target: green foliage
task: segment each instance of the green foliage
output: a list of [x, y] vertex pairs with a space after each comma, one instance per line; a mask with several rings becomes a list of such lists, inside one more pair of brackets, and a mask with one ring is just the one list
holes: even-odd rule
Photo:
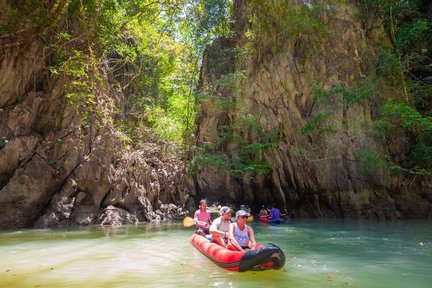
[[[331, 101], [341, 104], [346, 105], [361, 104], [365, 101], [370, 98], [377, 85], [373, 79], [368, 77], [357, 82], [355, 86], [351, 88], [348, 88], [340, 86], [333, 87], [328, 90], [315, 86], [312, 96], [315, 99], [327, 103]], [[317, 130], [320, 134], [327, 135], [336, 133], [337, 129], [332, 125], [326, 124], [333, 113], [332, 111], [326, 111], [313, 116], [300, 131], [300, 135], [305, 135]]]
[[200, 58], [205, 48], [214, 40], [218, 37], [227, 37], [230, 35], [231, 17], [231, 13], [233, 2], [232, 0], [186, 0], [180, 17], [179, 26], [180, 32], [184, 41], [188, 41], [194, 44], [196, 53], [196, 57]]
[[[409, 90], [414, 97], [414, 105], [416, 109], [424, 115], [432, 116], [432, 84], [429, 80], [427, 81], [419, 79], [414, 79], [407, 82]], [[426, 63], [428, 61], [423, 61]]]
[[234, 115], [233, 120], [218, 126], [218, 140], [214, 143], [203, 143], [202, 145], [195, 147], [194, 156], [191, 162], [190, 168], [190, 172], [194, 172], [203, 167], [216, 167], [225, 171], [226, 173], [241, 177], [251, 177], [252, 174], [267, 174], [271, 164], [264, 161], [264, 154], [267, 149], [274, 147], [280, 142], [281, 134], [279, 130], [271, 131], [265, 131], [258, 123], [257, 117], [248, 112], [238, 101], [238, 96], [240, 92], [240, 85], [245, 77], [243, 72], [234, 72], [222, 75], [205, 91], [205, 96], [201, 101], [210, 101], [206, 103], [208, 108], [215, 109], [222, 115], [226, 115], [230, 114]]
[[428, 175], [432, 175], [432, 145], [417, 144], [412, 146], [408, 155], [408, 166], [412, 168], [417, 174]]
[[396, 54], [393, 53], [387, 49], [381, 49], [380, 52], [379, 59], [379, 63], [377, 68], [379, 75], [388, 81], [390, 86], [398, 86], [397, 80], [398, 81], [400, 81], [400, 74], [399, 72], [401, 69], [400, 63], [398, 58]]
[[409, 23], [404, 23], [398, 27], [398, 31], [396, 37], [395, 42], [400, 50], [405, 51], [410, 50], [414, 46], [418, 45], [420, 43], [425, 43], [425, 41], [430, 35], [431, 29], [430, 25], [426, 19], [415, 19]]
[[[100, 123], [115, 123], [118, 128], [126, 130], [121, 135], [131, 135], [130, 130], [140, 130], [140, 126], [151, 126], [159, 136], [186, 146], [191, 140], [194, 129], [196, 88], [199, 72], [198, 64], [205, 46], [218, 36], [227, 33], [229, 25], [229, 17], [232, 1], [222, 0], [199, 1], [195, 0], [167, 1], [135, 0], [103, 0], [101, 1], [68, 1], [68, 15], [71, 25], [55, 27], [54, 37], [47, 39], [47, 51], [55, 56], [50, 72], [64, 80], [66, 89], [66, 99], [89, 119], [90, 115], [97, 115], [96, 120]], [[111, 119], [118, 113], [115, 100], [107, 98], [105, 83], [100, 74], [101, 68], [110, 68], [109, 75], [112, 86], [126, 96], [127, 104], [124, 110], [126, 122]]]
[[403, 103], [395, 102], [389, 98], [381, 107], [379, 118], [374, 121], [374, 125], [382, 137], [393, 137], [398, 134], [407, 133], [409, 137], [410, 147], [407, 157], [407, 161], [398, 165], [393, 165], [399, 171], [407, 171], [413, 174], [418, 174], [427, 175], [432, 173], [432, 149], [431, 145], [432, 141], [431, 135], [432, 129], [432, 117], [421, 115], [417, 110], [410, 106]]
[[[182, 120], [185, 119], [183, 115], [178, 114], [182, 112], [182, 108], [187, 106], [180, 106], [179, 110], [173, 109], [173, 113], [168, 113], [163, 109], [159, 107], [154, 107], [146, 112], [147, 120], [151, 127], [153, 127], [156, 134], [162, 138], [166, 139], [178, 144], [181, 144], [185, 127], [184, 128], [185, 123], [182, 123]], [[175, 115], [179, 115], [177, 120]], [[176, 98], [172, 100], [179, 101]]]
[[355, 86], [351, 88], [348, 88], [340, 86], [333, 87], [327, 91], [324, 89], [319, 87], [315, 87], [312, 97], [319, 100], [326, 102], [334, 100], [336, 95], [342, 95], [342, 103], [348, 104], [352, 104], [361, 103], [368, 99], [372, 94], [372, 92], [378, 87], [373, 79], [368, 77], [357, 82]]
[[[63, 0], [48, 1], [42, 0], [22, 1], [10, 0], [8, 1], [3, 1], [2, 5], [2, 9], [0, 9], [0, 33], [19, 37], [26, 36], [31, 37], [33, 33], [38, 32], [47, 26], [51, 26], [56, 24], [58, 20], [57, 14], [60, 14], [62, 9], [62, 2], [68, 2]], [[51, 20], [48, 23], [47, 19]], [[58, 8], [61, 11], [57, 11]]]
[[61, 166], [57, 161], [53, 160], [48, 160], [47, 163], [53, 168], [57, 170], [60, 170]]
[[356, 160], [357, 160], [363, 163], [362, 172], [367, 173], [372, 172], [378, 169], [385, 167], [387, 167], [387, 163], [380, 157], [371, 149], [370, 148], [366, 148], [356, 153], [355, 156]]
[[371, 0], [363, 0], [359, 1], [360, 9], [360, 16], [363, 21], [365, 28], [369, 31], [380, 27], [381, 20], [388, 35], [393, 45], [392, 50], [381, 53], [379, 70], [381, 76], [385, 76], [391, 85], [398, 87], [402, 86], [414, 96], [414, 100], [415, 108], [421, 113], [425, 115], [432, 115], [432, 98], [429, 96], [432, 89], [432, 83], [428, 80], [432, 75], [432, 68], [431, 64], [432, 54], [430, 47], [432, 44], [432, 21], [430, 17], [432, 10], [432, 6], [424, 1], [413, 0], [399, 1]]
[[215, 87], [214, 89], [214, 93], [226, 93], [228, 90], [231, 94], [236, 95], [241, 92], [241, 81], [245, 79], [246, 77], [243, 71], [236, 71], [234, 72], [222, 75], [221, 77], [214, 82]]
[[8, 140], [4, 137], [0, 137], [0, 150], [4, 148], [8, 142]]
[[328, 32], [328, 28], [322, 19], [324, 14], [331, 6], [340, 1], [325, 1], [328, 3], [322, 3], [318, 1], [308, 5], [298, 4], [297, 1], [277, 1], [273, 0], [269, 1], [251, 0], [248, 6], [249, 22], [251, 23], [250, 28], [246, 33], [249, 42], [244, 49], [250, 54], [257, 56], [263, 55], [269, 52], [274, 54], [279, 51], [287, 40], [296, 37], [300, 37], [307, 40], [312, 44], [318, 44], [323, 37]]
[[432, 124], [431, 120], [432, 110], [432, 82], [428, 80], [432, 78], [432, 52], [430, 48], [432, 44], [432, 21], [430, 17], [432, 10], [432, 6], [426, 1], [411, 0], [401, 1], [369, 0], [359, 1], [361, 18], [368, 33], [383, 24], [388, 36], [392, 43], [392, 48], [381, 49], [378, 68], [378, 74], [382, 80], [385, 88], [381, 92], [388, 99], [383, 102], [379, 112], [379, 116], [374, 122], [380, 137], [386, 137], [390, 139], [396, 135], [406, 135], [409, 143], [409, 150], [407, 154], [407, 160], [400, 163], [387, 163], [398, 171], [416, 174], [427, 175], [431, 173], [431, 152], [432, 140], [431, 136]]
[[190, 173], [193, 173], [197, 171], [199, 167], [210, 167], [225, 168], [230, 165], [229, 159], [222, 157], [225, 155], [217, 153], [212, 153], [208, 151], [205, 150], [200, 153], [202, 154], [198, 154], [201, 149], [197, 149], [193, 152], [199, 155], [194, 156], [190, 163], [189, 170]]
[[310, 120], [308, 122], [300, 131], [301, 135], [305, 135], [312, 132], [313, 131], [319, 131], [319, 133], [326, 134], [332, 133], [336, 132], [335, 128], [331, 125], [327, 125], [323, 124], [323, 122], [332, 116], [333, 112], [328, 111], [327, 112], [321, 113], [315, 116]]
[[392, 130], [392, 124], [388, 121], [384, 119], [378, 119], [373, 121], [373, 126], [375, 129], [374, 138], [377, 140], [382, 140], [386, 137], [385, 136], [390, 134]]
[[[252, 174], [267, 174], [271, 165], [263, 160], [265, 151], [270, 148], [276, 146], [280, 141], [280, 131], [271, 131], [267, 133], [256, 123], [256, 118], [254, 122], [249, 120], [246, 126], [242, 126], [242, 130], [237, 133], [234, 131], [239, 129], [239, 125], [234, 129], [230, 126], [226, 126], [220, 127], [219, 141], [214, 144], [208, 143], [195, 147], [195, 155], [191, 161], [190, 170], [192, 173], [203, 167], [216, 167], [225, 170], [226, 173], [241, 177], [251, 177]], [[251, 138], [246, 138], [246, 133], [250, 133]], [[229, 150], [224, 147], [228, 144]]]
[[[134, 78], [133, 84], [135, 97], [129, 100], [132, 114], [139, 118], [143, 111], [146, 115], [141, 123], [150, 124], [155, 130], [158, 135], [167, 139], [188, 147], [195, 128], [195, 107], [198, 93], [196, 87], [198, 80], [200, 59], [206, 46], [217, 37], [225, 35], [228, 31], [230, 12], [232, 1], [224, 0], [210, 0], [206, 1], [186, 0], [180, 2], [161, 4], [162, 9], [156, 22], [153, 15], [148, 23], [140, 29], [142, 35], [140, 39], [148, 41], [142, 45], [145, 49], [140, 49], [144, 57], [137, 57], [132, 68], [137, 69], [140, 74]], [[165, 8], [176, 7], [169, 13], [165, 13]], [[149, 30], [151, 37], [149, 42]], [[143, 70], [143, 62], [146, 63]], [[147, 47], [148, 43], [153, 46]]]
[[424, 117], [415, 109], [403, 103], [397, 103], [389, 99], [384, 104], [381, 109], [381, 121], [387, 121], [386, 127], [389, 127], [391, 129], [402, 129], [417, 133], [419, 135], [423, 135], [425, 136], [432, 132], [432, 117]]
[[[78, 111], [88, 117], [95, 110], [96, 102], [94, 94], [98, 79], [95, 73], [93, 63], [94, 59], [83, 51], [68, 46], [67, 49], [61, 49], [55, 44], [48, 47], [55, 52], [59, 60], [55, 66], [50, 67], [50, 72], [54, 75], [60, 75], [65, 81], [65, 96], [69, 104], [77, 106]], [[69, 38], [62, 34], [60, 37], [61, 41]]]

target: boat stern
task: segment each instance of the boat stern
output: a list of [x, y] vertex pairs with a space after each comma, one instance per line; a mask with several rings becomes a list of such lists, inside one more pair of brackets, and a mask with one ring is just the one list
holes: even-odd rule
[[284, 254], [282, 250], [277, 246], [271, 243], [269, 243], [264, 245], [260, 248], [255, 250], [250, 250], [245, 253], [240, 262], [239, 267], [239, 272], [244, 272], [250, 270], [256, 270], [279, 269], [283, 267], [285, 263], [286, 259]]

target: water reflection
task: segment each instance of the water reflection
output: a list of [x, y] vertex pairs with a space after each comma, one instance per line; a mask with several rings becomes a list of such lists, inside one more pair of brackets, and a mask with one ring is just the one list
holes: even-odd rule
[[269, 242], [275, 243], [283, 249], [287, 259], [284, 269], [275, 271], [238, 273], [228, 272], [218, 267], [189, 244], [189, 237], [193, 230], [183, 228], [181, 223], [152, 223], [135, 226], [109, 227], [91, 227], [33, 230], [0, 231], [0, 287], [204, 287], [400, 287], [428, 287], [432, 279], [432, 246], [431, 223], [424, 221], [378, 222], [342, 221], [302, 221], [283, 225], [272, 225], [253, 224], [257, 240], [262, 243]]

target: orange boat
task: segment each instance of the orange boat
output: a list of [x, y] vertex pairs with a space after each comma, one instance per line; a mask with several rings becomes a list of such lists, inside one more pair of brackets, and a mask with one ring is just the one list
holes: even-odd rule
[[258, 244], [256, 250], [238, 251], [234, 251], [211, 242], [204, 237], [194, 233], [191, 238], [192, 245], [216, 264], [220, 267], [232, 271], [244, 272], [251, 270], [255, 271], [271, 269], [279, 269], [283, 267], [285, 263], [285, 256], [282, 250], [276, 245], [269, 243], [264, 245]]

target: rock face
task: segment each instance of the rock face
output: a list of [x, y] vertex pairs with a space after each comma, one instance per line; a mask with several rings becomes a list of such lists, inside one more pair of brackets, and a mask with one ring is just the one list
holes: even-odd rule
[[[255, 117], [257, 123], [267, 134], [277, 130], [280, 138], [277, 144], [265, 150], [262, 159], [270, 164], [269, 172], [263, 175], [249, 174], [244, 178], [227, 173], [223, 168], [200, 166], [195, 178], [194, 193], [203, 197], [257, 207], [263, 204], [275, 204], [294, 217], [387, 219], [406, 218], [432, 218], [432, 196], [430, 179], [424, 179], [392, 175], [386, 167], [380, 166], [372, 171], [365, 171], [365, 164], [356, 157], [360, 151], [370, 151], [382, 155], [388, 153], [395, 157], [403, 158], [405, 144], [403, 134], [386, 143], [375, 139], [371, 123], [377, 110], [373, 98], [357, 103], [348, 103], [337, 93], [329, 101], [322, 101], [314, 95], [316, 85], [328, 91], [336, 87], [356, 87], [357, 83], [369, 77], [376, 77], [376, 65], [378, 58], [376, 43], [386, 43], [384, 33], [376, 32], [368, 38], [356, 17], [357, 9], [354, 4], [346, 4], [324, 17], [328, 32], [316, 42], [301, 33], [279, 40], [279, 49], [260, 51], [254, 55], [247, 55], [246, 60], [234, 62], [227, 68], [221, 69], [221, 64], [234, 56], [223, 52], [233, 47], [243, 49], [248, 42], [244, 34], [250, 24], [245, 17], [248, 1], [235, 1], [238, 37], [234, 40], [219, 40], [208, 48], [204, 56], [201, 74], [201, 90], [214, 88], [223, 76], [236, 71], [245, 71], [238, 93], [220, 93], [203, 103], [197, 133], [197, 146], [221, 141], [221, 133], [227, 126], [234, 127], [237, 120], [249, 115]], [[301, 133], [303, 127], [318, 115], [326, 115], [325, 124], [332, 128], [331, 134], [320, 129], [308, 133]], [[251, 143], [258, 142], [250, 129], [234, 129], [234, 134]], [[235, 157], [232, 147], [236, 145], [232, 140], [219, 146], [219, 152]], [[230, 102], [234, 108], [217, 108], [220, 102]], [[275, 31], [276, 36], [284, 31]]]
[[[111, 125], [96, 125], [96, 121], [93, 117], [86, 121], [76, 108], [65, 100], [64, 85], [48, 75], [46, 58], [40, 42], [35, 40], [25, 45], [2, 49], [0, 53], [0, 191], [0, 228], [45, 227], [100, 224], [107, 225], [133, 224], [144, 221], [162, 220], [182, 217], [186, 213], [182, 209], [187, 199], [188, 190], [184, 163], [177, 159], [164, 156], [171, 146], [153, 137], [154, 141], [135, 143], [133, 147], [124, 143], [119, 136], [119, 132]], [[110, 89], [109, 77], [101, 71], [101, 77], [108, 88], [97, 91], [98, 102], [110, 98], [117, 99], [118, 105], [125, 102], [123, 96]], [[150, 131], [142, 131], [148, 134], [148, 139], [152, 138]]]

